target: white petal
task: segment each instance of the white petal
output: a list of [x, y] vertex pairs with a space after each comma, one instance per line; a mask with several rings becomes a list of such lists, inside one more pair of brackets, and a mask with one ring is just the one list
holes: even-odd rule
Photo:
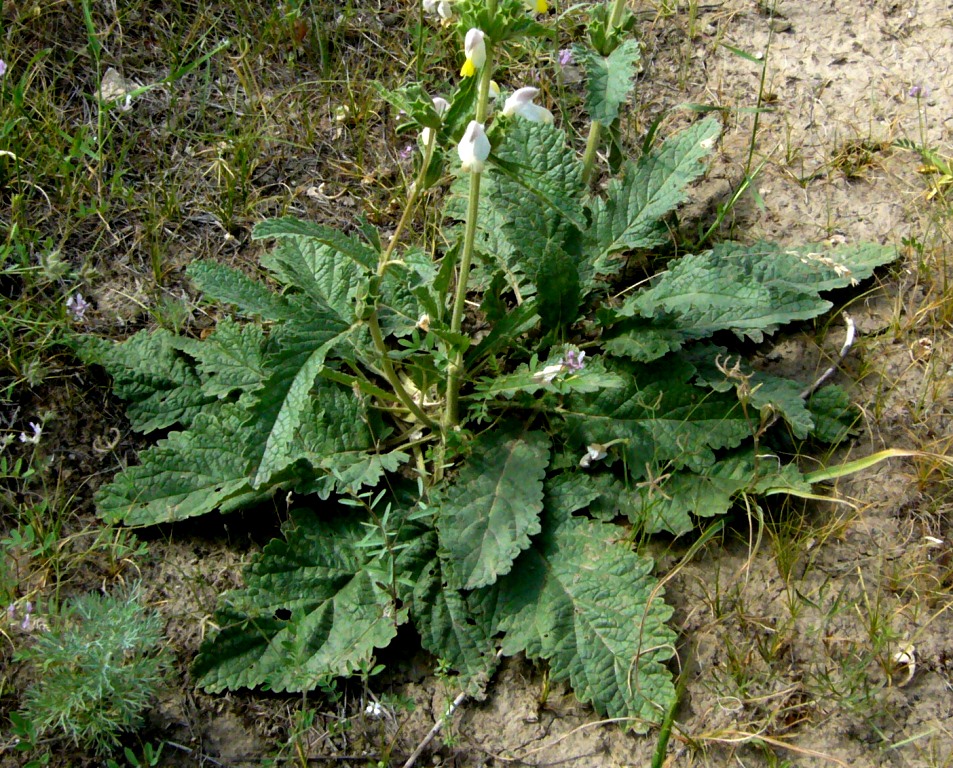
[[465, 133], [458, 146], [458, 154], [460, 158], [463, 170], [477, 173], [482, 172], [490, 152], [491, 147], [483, 125], [474, 120], [470, 122]]

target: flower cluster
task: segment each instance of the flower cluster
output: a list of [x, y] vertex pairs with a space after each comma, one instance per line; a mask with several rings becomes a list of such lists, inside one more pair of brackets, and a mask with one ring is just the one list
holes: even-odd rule
[[558, 359], [553, 363], [549, 364], [533, 375], [534, 382], [543, 383], [549, 383], [553, 381], [555, 377], [563, 373], [575, 373], [581, 371], [585, 366], [585, 352], [571, 347], [566, 353], [564, 357]]

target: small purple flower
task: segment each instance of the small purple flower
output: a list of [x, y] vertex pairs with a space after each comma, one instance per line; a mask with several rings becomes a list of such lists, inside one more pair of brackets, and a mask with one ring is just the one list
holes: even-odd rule
[[7, 65], [5, 61], [6, 60], [0, 59], [0, 78], [2, 78], [6, 73], [7, 69]]
[[584, 368], [585, 351], [584, 351], [583, 351], [574, 348], [567, 350], [563, 363], [564, 368], [569, 372], [578, 372]]
[[81, 293], [75, 293], [67, 300], [66, 304], [67, 310], [71, 317], [76, 321], [83, 321], [85, 312], [90, 306]]
[[14, 602], [8, 605], [7, 610], [8, 620], [12, 622], [15, 618], [16, 612], [16, 606]]
[[928, 86], [916, 84], [912, 86], [909, 91], [908, 94], [911, 98], [922, 99], [928, 98], [930, 94], [930, 90]]
[[574, 56], [571, 48], [559, 49], [558, 56], [558, 62], [561, 67], [565, 67], [571, 65], [574, 61]]
[[[42, 432], [42, 427], [40, 424], [33, 422], [29, 422], [28, 424], [33, 434], [28, 436], [25, 432], [20, 432], [19, 439], [21, 443], [30, 443], [35, 445], [39, 443]], [[32, 604], [27, 602], [28, 612], [32, 610]]]
[[399, 151], [398, 154], [400, 160], [404, 161], [410, 158], [413, 152], [413, 146], [408, 144]]
[[33, 605], [31, 601], [27, 601], [24, 608], [25, 612], [25, 616], [21, 625], [21, 628], [25, 631], [30, 629], [31, 621], [31, 615], [33, 611]]

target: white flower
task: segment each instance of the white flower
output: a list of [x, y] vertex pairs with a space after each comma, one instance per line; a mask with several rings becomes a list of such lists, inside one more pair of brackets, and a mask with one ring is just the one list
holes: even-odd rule
[[382, 706], [379, 702], [375, 701], [367, 704], [364, 711], [364, 714], [369, 717], [375, 719], [381, 718], [384, 714], [384, 710]]
[[557, 375], [564, 371], [564, 366], [561, 360], [553, 364], [548, 365], [536, 372], [533, 376], [533, 380], [538, 383], [551, 383]]
[[[439, 97], [432, 98], [433, 106], [438, 116], [441, 116], [449, 109], [450, 105], [446, 99]], [[430, 142], [431, 134], [431, 130], [425, 127], [421, 133], [421, 140], [426, 147]]]
[[475, 173], [482, 172], [491, 149], [490, 143], [486, 135], [483, 124], [473, 120], [469, 124], [458, 146], [458, 152], [463, 170]]
[[446, 21], [450, 19], [452, 14], [451, 0], [423, 0], [423, 7], [425, 12], [440, 17], [441, 20]]
[[484, 33], [479, 29], [475, 28], [471, 28], [467, 33], [465, 40], [464, 50], [466, 58], [461, 70], [461, 76], [466, 77], [474, 76], [478, 69], [482, 68], [486, 61], [486, 46]]
[[587, 451], [580, 460], [579, 465], [582, 468], [586, 469], [590, 468], [593, 461], [598, 461], [606, 458], [607, 452], [602, 444], [591, 444], [587, 446]]
[[502, 111], [504, 116], [509, 117], [516, 115], [533, 122], [552, 124], [554, 120], [553, 114], [547, 109], [534, 103], [533, 99], [539, 94], [539, 89], [534, 87], [525, 87], [519, 89], [506, 100]]

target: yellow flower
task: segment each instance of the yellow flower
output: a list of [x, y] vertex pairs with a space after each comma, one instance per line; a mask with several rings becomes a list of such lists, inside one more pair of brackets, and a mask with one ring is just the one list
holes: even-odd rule
[[538, 14], [542, 14], [547, 13], [549, 8], [547, 0], [524, 0], [528, 9]]
[[486, 60], [486, 46], [483, 32], [476, 28], [472, 28], [466, 34], [464, 50], [466, 58], [461, 70], [461, 76], [468, 77], [475, 75], [476, 71], [484, 65]]

